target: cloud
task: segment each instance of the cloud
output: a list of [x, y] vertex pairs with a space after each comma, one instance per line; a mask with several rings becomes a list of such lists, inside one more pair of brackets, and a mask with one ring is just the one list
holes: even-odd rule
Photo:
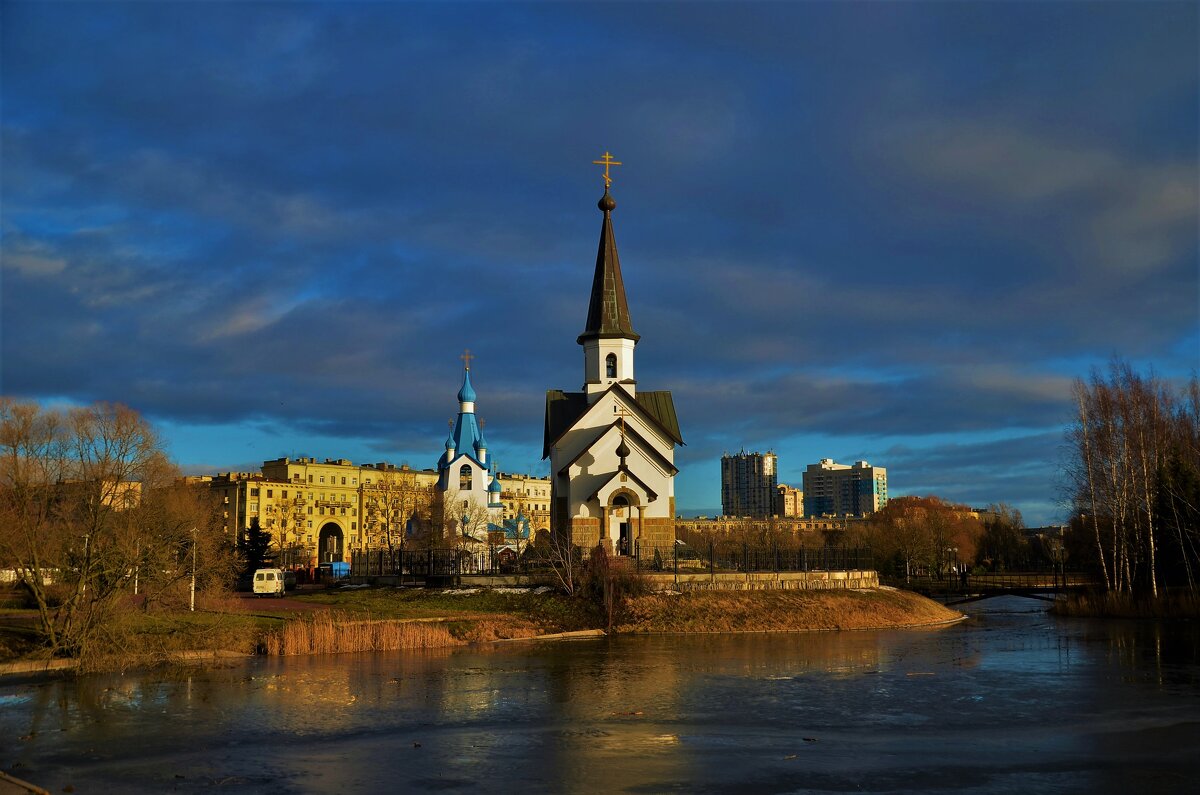
[[1049, 215], [1064, 217], [1072, 248], [1086, 252], [1078, 266], [1095, 265], [1114, 272], [1153, 273], [1178, 263], [1179, 259], [1196, 250], [1200, 198], [1195, 158], [1164, 159], [1119, 153], [1116, 149], [1087, 142], [1089, 136], [1080, 130], [1069, 139], [1015, 121], [950, 117], [903, 123], [886, 132], [890, 150], [898, 154], [894, 164], [915, 176], [984, 204], [988, 208], [1037, 222]]

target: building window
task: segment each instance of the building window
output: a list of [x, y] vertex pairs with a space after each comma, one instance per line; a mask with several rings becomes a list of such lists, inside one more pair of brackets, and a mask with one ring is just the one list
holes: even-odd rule
[[615, 354], [610, 353], [606, 358], [606, 376], [610, 378], [617, 378], [617, 360]]
[[313, 481], [313, 476], [309, 474], [307, 478], [309, 483], [312, 483]]
[[287, 490], [282, 490], [281, 493], [281, 498], [283, 499], [287, 499], [288, 495], [288, 494]]
[[323, 475], [321, 475], [319, 479], [320, 481], [320, 483], [325, 483], [325, 476]]
[[254, 497], [258, 497], [259, 495], [259, 489], [257, 488], [252, 488], [250, 491], [250, 495]]
[[357, 524], [356, 522], [352, 522], [352, 530], [356, 530], [357, 528]]
[[346, 485], [346, 477], [342, 476], [344, 477], [341, 477], [341, 485]]
[[357, 478], [352, 478], [351, 480], [351, 484], [353, 485], [357, 485]]
[[459, 480], [459, 490], [468, 491], [472, 489], [472, 471], [470, 465], [464, 464], [460, 467]]
[[267, 491], [266, 496], [269, 498], [273, 497], [273, 490], [271, 489], [267, 489]]

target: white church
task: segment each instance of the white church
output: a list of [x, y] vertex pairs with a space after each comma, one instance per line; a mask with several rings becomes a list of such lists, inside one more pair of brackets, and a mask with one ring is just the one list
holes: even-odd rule
[[612, 555], [652, 554], [653, 549], [667, 550], [674, 542], [674, 477], [678, 471], [673, 462], [675, 446], [684, 444], [670, 391], [640, 391], [635, 375], [635, 349], [640, 339], [631, 322], [613, 230], [612, 213], [616, 204], [610, 193], [609, 165], [618, 165], [605, 153], [605, 192], [598, 204], [603, 220], [586, 324], [576, 341], [584, 349], [584, 381], [581, 392], [547, 391], [543, 456], [551, 460], [551, 531], [568, 535], [571, 543], [587, 551], [601, 544]]

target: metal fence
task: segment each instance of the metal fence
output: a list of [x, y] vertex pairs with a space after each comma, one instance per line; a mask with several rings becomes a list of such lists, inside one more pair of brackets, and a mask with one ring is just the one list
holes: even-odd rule
[[[711, 543], [700, 547], [677, 543], [658, 546], [637, 542], [630, 556], [614, 556], [615, 560], [625, 561], [641, 573], [700, 573], [796, 572], [870, 569], [872, 560], [866, 550], [846, 547], [786, 548]], [[415, 583], [456, 578], [465, 575], [510, 576], [550, 576], [557, 567], [536, 548], [528, 548], [521, 555], [510, 549], [499, 548], [473, 552], [459, 549], [399, 550], [376, 550], [354, 553], [351, 566], [351, 576], [355, 578], [392, 577]], [[574, 554], [576, 563], [581, 564], [589, 558], [588, 551], [576, 548]]]
[[707, 544], [689, 545], [679, 542], [669, 545], [652, 545], [639, 542], [634, 545], [634, 564], [639, 571], [698, 573], [797, 572], [871, 569], [873, 565], [870, 554], [866, 549], [828, 546], [813, 548], [785, 548], [711, 542]]

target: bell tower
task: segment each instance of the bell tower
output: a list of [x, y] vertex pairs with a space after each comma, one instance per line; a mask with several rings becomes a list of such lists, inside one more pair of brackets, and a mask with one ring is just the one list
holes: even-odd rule
[[597, 206], [604, 213], [585, 329], [576, 340], [584, 349], [584, 390], [590, 402], [616, 383], [621, 383], [631, 395], [635, 395], [634, 349], [640, 337], [632, 328], [612, 223], [612, 213], [617, 204], [610, 194], [611, 179], [608, 168], [619, 164], [607, 151], [602, 160], [592, 162], [605, 166], [605, 191]]

